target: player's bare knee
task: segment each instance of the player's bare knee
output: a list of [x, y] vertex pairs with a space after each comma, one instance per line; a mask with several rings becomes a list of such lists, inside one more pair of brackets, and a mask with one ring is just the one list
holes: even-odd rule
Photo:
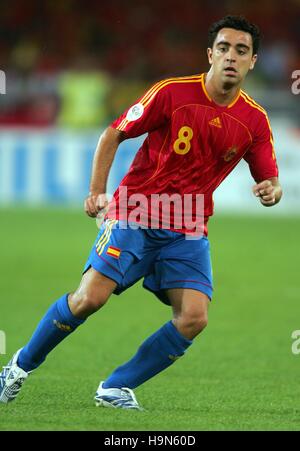
[[100, 309], [106, 302], [108, 298], [101, 293], [97, 293], [91, 292], [93, 293], [84, 293], [81, 298], [81, 301], [83, 306], [85, 310], [91, 313], [93, 313]]
[[192, 329], [195, 333], [199, 333], [207, 326], [208, 322], [207, 315], [203, 314], [199, 314], [201, 315], [193, 316], [189, 316], [185, 318], [184, 319], [184, 323], [186, 328]]
[[208, 323], [208, 319], [207, 315], [204, 315], [199, 318], [198, 317], [197, 325], [196, 325], [199, 332], [199, 333], [207, 327]]
[[117, 283], [103, 275], [92, 268], [90, 268], [84, 273], [79, 286], [75, 292], [68, 299], [70, 308], [73, 314], [81, 318], [85, 318], [100, 309], [107, 301], [114, 290]]
[[77, 291], [69, 297], [69, 305], [71, 310], [74, 315], [80, 317], [85, 318], [90, 315], [94, 313], [98, 310], [107, 302], [108, 298], [104, 293], [98, 293]]
[[175, 326], [177, 326], [178, 330], [185, 336], [190, 339], [192, 339], [196, 336], [202, 331], [204, 330], [208, 323], [207, 313], [202, 313], [195, 315], [191, 314], [187, 314], [181, 315], [174, 319]]

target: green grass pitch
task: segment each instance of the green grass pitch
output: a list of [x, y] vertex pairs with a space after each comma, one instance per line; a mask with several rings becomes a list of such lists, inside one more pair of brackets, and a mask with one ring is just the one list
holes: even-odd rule
[[[170, 318], [170, 309], [158, 301], [138, 284], [120, 296], [113, 296], [103, 309], [88, 319], [86, 323], [50, 354], [45, 362], [26, 382], [18, 399], [9, 405], [0, 405], [0, 430], [77, 430], [130, 431], [273, 430], [300, 430], [300, 355], [292, 354], [292, 332], [300, 328], [300, 280], [299, 275], [300, 217], [274, 217], [267, 208], [261, 216], [234, 217], [217, 215], [211, 220], [210, 228], [215, 290], [213, 303], [210, 307], [208, 327], [196, 340], [185, 356], [165, 371], [135, 390], [137, 398], [147, 411], [143, 413], [96, 408], [93, 403], [93, 396], [99, 381], [104, 378], [118, 365], [130, 358], [142, 341]], [[10, 209], [0, 209], [0, 244], [0, 329], [6, 332], [7, 354], [0, 356], [0, 366], [6, 364], [12, 353], [27, 342], [36, 325], [48, 306], [65, 292], [75, 289], [80, 279], [81, 270], [97, 233], [95, 222], [79, 211]]]

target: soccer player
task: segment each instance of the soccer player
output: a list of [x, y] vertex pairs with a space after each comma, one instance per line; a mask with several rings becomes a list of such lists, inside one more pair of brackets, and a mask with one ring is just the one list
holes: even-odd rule
[[[199, 75], [167, 79], [157, 83], [135, 104], [105, 130], [100, 139], [94, 157], [89, 195], [85, 201], [85, 211], [91, 217], [95, 217], [107, 208], [106, 185], [110, 168], [119, 144], [125, 139], [148, 133], [128, 172], [114, 195], [115, 209], [109, 208], [84, 270], [80, 285], [76, 291], [63, 296], [52, 305], [41, 320], [29, 342], [14, 355], [0, 375], [0, 401], [4, 403], [14, 400], [27, 376], [44, 361], [49, 352], [106, 303], [112, 293], [118, 294], [144, 277], [144, 286], [172, 308], [173, 318], [143, 342], [133, 357], [110, 374], [98, 387], [95, 397], [96, 405], [128, 409], [141, 409], [132, 390], [170, 366], [192, 345], [194, 338], [207, 326], [208, 306], [212, 297], [212, 280], [207, 225], [208, 219], [213, 213], [213, 192], [243, 157], [247, 161], [256, 184], [252, 190], [263, 206], [269, 207], [279, 203], [282, 193], [279, 181], [271, 128], [265, 110], [240, 88], [248, 72], [255, 67], [260, 36], [258, 28], [242, 17], [228, 16], [210, 26], [208, 57], [210, 71]], [[204, 195], [204, 223], [201, 231], [194, 234], [190, 224], [179, 223], [182, 215], [171, 208], [169, 223], [163, 219], [164, 208], [147, 208], [145, 203], [133, 221], [135, 195], [149, 202], [153, 194], [184, 197], [192, 194], [192, 220], [197, 212], [196, 195]], [[123, 200], [125, 187], [127, 198]]]

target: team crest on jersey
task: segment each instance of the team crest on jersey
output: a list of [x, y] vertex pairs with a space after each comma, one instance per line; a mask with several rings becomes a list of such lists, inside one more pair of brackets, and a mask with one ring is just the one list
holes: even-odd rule
[[224, 160], [224, 161], [228, 162], [232, 160], [235, 156], [237, 154], [238, 150], [237, 146], [233, 146], [227, 150], [223, 158]]
[[144, 111], [144, 107], [141, 103], [137, 103], [130, 108], [127, 113], [126, 118], [129, 121], [133, 121], [138, 119], [142, 116]]

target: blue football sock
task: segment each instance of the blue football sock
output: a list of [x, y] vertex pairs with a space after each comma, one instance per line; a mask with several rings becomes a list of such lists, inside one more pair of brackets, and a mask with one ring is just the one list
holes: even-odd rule
[[133, 358], [129, 361], [115, 370], [103, 384], [103, 388], [118, 388], [127, 387], [132, 389], [140, 385], [172, 364], [179, 357], [183, 355], [186, 350], [193, 342], [181, 335], [171, 321], [170, 321], [152, 335], [142, 344]]
[[61, 342], [65, 338], [71, 334], [85, 320], [75, 317], [72, 313], [68, 305], [68, 295], [64, 295], [53, 304], [46, 313], [38, 325], [33, 335], [27, 345], [21, 351], [18, 358], [18, 366], [28, 372], [38, 367], [45, 359], [49, 352]]

